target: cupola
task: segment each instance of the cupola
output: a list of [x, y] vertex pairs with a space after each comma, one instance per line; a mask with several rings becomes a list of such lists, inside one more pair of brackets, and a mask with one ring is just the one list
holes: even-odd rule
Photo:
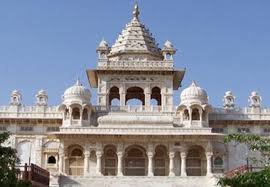
[[234, 109], [235, 105], [235, 101], [236, 97], [233, 95], [232, 91], [226, 91], [224, 96], [223, 99], [223, 105], [225, 109]]
[[199, 127], [208, 127], [209, 124], [208, 119], [209, 112], [210, 112], [212, 108], [210, 104], [208, 102], [208, 96], [205, 90], [198, 86], [194, 80], [189, 87], [183, 90], [180, 97], [181, 101], [180, 104], [177, 109], [177, 115], [180, 115], [180, 120], [181, 126], [198, 128]]
[[63, 99], [62, 103], [59, 107], [59, 112], [60, 110], [63, 114], [63, 127], [80, 126], [89, 126], [91, 121], [90, 119], [93, 108], [90, 102], [91, 97], [91, 93], [89, 89], [85, 88], [80, 82], [81, 81], [77, 80], [76, 83], [65, 91], [62, 99]]
[[96, 51], [97, 51], [98, 55], [98, 59], [101, 60], [103, 59], [107, 59], [107, 54], [109, 53], [110, 49], [110, 48], [107, 42], [103, 39], [102, 40], [99, 45]]
[[261, 107], [262, 99], [262, 98], [259, 94], [258, 92], [254, 91], [252, 91], [250, 96], [249, 97], [248, 102], [249, 100], [249, 105], [250, 107], [259, 108]]
[[162, 50], [162, 54], [164, 58], [164, 60], [173, 60], [173, 55], [175, 54], [176, 50], [171, 42], [167, 40], [164, 44], [164, 46]]
[[10, 101], [10, 105], [19, 106], [23, 103], [21, 103], [22, 101], [22, 97], [21, 93], [17, 90], [13, 90], [11, 94]]
[[36, 95], [36, 104], [39, 106], [47, 106], [48, 102], [48, 96], [45, 90], [39, 90], [37, 94]]

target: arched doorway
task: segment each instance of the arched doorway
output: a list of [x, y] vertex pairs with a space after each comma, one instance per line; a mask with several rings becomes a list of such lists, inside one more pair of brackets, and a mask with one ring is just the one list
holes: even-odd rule
[[116, 150], [115, 146], [109, 145], [104, 148], [103, 161], [102, 166], [103, 164], [103, 170], [102, 168], [103, 175], [114, 176], [117, 174], [117, 159]]
[[[145, 99], [144, 90], [142, 88], [138, 87], [134, 86], [136, 87], [131, 87], [127, 89], [126, 96], [126, 104], [127, 104], [129, 100], [135, 100], [133, 101], [139, 100], [143, 106], [144, 104], [145, 106]], [[133, 105], [131, 101], [131, 103], [129, 102], [132, 106]]]
[[24, 165], [26, 162], [27, 164], [31, 163], [31, 158], [32, 146], [30, 141], [22, 141], [24, 142], [20, 142], [17, 146], [17, 154], [21, 165]]
[[83, 149], [79, 146], [76, 146], [69, 148], [69, 175], [81, 176], [83, 175], [84, 165]]
[[127, 176], [145, 176], [147, 171], [146, 169], [147, 167], [147, 161], [145, 151], [142, 147], [138, 146], [133, 146], [129, 148], [126, 151], [124, 159], [124, 174]]
[[186, 172], [188, 176], [201, 176], [206, 175], [206, 162], [205, 153], [204, 149], [200, 146], [192, 146], [188, 151], [187, 157], [186, 160]]
[[151, 94], [151, 105], [155, 105], [155, 104], [159, 106], [161, 106], [161, 89], [158, 87], [154, 87], [153, 89], [152, 87]]
[[109, 105], [112, 106], [119, 106], [120, 104], [120, 99], [119, 88], [115, 86], [114, 86], [110, 89], [109, 94]]
[[154, 176], [164, 176], [168, 175], [168, 156], [167, 151], [165, 146], [159, 145], [161, 146], [157, 146], [155, 150], [154, 161]]

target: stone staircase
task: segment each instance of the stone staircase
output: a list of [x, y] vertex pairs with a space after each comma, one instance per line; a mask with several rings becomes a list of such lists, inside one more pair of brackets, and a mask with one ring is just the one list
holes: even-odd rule
[[141, 176], [129, 176], [117, 177], [113, 176], [91, 177], [85, 177], [65, 176], [61, 176], [59, 180], [60, 184], [59, 187], [213, 187], [217, 186], [218, 176], [209, 176], [191, 177], [193, 176], [185, 177], [181, 177], [177, 176], [173, 177], [163, 176], [148, 177], [146, 176], [141, 177]]

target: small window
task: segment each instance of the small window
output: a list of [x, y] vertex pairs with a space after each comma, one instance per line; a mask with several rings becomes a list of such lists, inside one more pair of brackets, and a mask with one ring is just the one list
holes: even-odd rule
[[4, 126], [0, 126], [0, 131], [6, 131], [8, 129]]
[[56, 158], [53, 156], [49, 156], [47, 162], [49, 164], [56, 164]]
[[85, 108], [83, 111], [83, 120], [88, 120], [88, 110]]
[[50, 132], [59, 131], [59, 127], [47, 127], [47, 132]]
[[20, 131], [28, 132], [33, 131], [33, 127], [31, 126], [21, 126], [20, 129]]
[[237, 128], [237, 133], [250, 133], [250, 129], [248, 128]]
[[268, 134], [270, 134], [270, 128], [264, 128], [263, 131], [263, 133]]

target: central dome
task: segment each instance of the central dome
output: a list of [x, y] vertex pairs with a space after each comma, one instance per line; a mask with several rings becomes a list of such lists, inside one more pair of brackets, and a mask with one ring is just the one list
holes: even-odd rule
[[85, 88], [80, 82], [78, 79], [75, 84], [71, 87], [67, 89], [64, 93], [63, 98], [64, 102], [70, 101], [68, 102], [81, 101], [83, 103], [87, 103], [89, 102], [91, 97], [91, 93], [89, 89]]
[[195, 82], [194, 80], [191, 85], [187, 88], [183, 90], [180, 97], [181, 99], [181, 104], [194, 104], [208, 104], [208, 99], [207, 92], [203, 89], [198, 86]]

